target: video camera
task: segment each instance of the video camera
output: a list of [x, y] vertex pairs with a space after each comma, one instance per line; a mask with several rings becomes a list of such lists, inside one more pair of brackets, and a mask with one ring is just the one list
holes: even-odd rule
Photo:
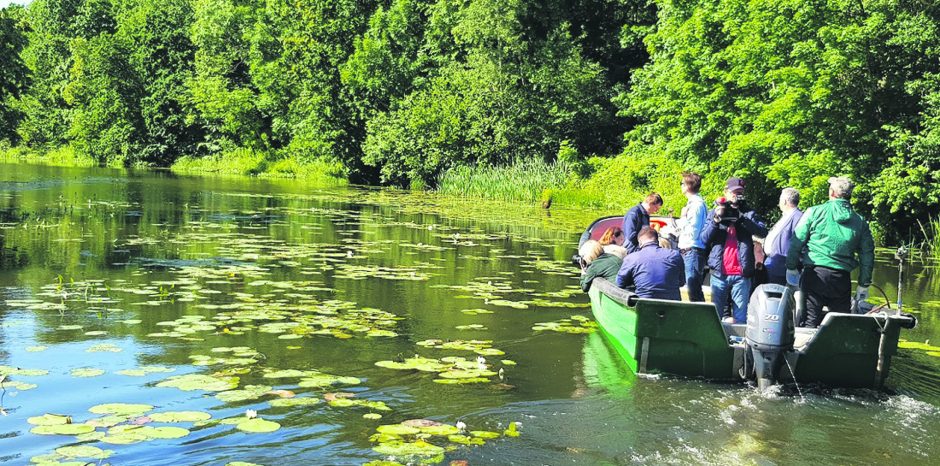
[[736, 223], [740, 217], [740, 213], [739, 206], [743, 205], [744, 199], [744, 195], [736, 195], [731, 199], [723, 197], [719, 198], [715, 201], [715, 211], [716, 221], [723, 224], [728, 225]]

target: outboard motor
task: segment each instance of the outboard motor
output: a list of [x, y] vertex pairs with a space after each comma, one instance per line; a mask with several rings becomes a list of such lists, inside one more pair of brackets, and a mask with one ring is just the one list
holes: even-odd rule
[[785, 353], [792, 350], [795, 337], [793, 314], [795, 303], [793, 290], [785, 286], [774, 284], [765, 284], [760, 286], [752, 293], [748, 306], [748, 313], [745, 337], [748, 360], [753, 361], [753, 370], [759, 389], [763, 390], [776, 383], [778, 373], [784, 361]]

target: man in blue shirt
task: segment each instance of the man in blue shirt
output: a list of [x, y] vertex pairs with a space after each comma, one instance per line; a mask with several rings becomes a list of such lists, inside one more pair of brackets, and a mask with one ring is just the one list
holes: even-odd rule
[[769, 282], [786, 286], [786, 260], [790, 242], [796, 227], [802, 216], [802, 211], [798, 208], [800, 197], [799, 193], [796, 189], [788, 187], [782, 190], [778, 205], [782, 213], [781, 217], [770, 230], [763, 243], [763, 249], [766, 256], [764, 263], [765, 269], [767, 270]]
[[617, 276], [617, 285], [622, 288], [628, 288], [633, 287], [636, 294], [642, 298], [667, 299], [681, 301], [680, 287], [685, 283], [684, 263], [681, 256], [677, 250], [660, 248], [657, 232], [646, 225], [641, 228], [638, 234], [638, 238], [640, 245], [637, 252], [626, 256]]
[[663, 205], [663, 199], [659, 194], [654, 192], [647, 196], [643, 202], [629, 209], [625, 214], [622, 228], [624, 235], [624, 240], [623, 247], [627, 250], [627, 254], [631, 254], [639, 249], [638, 237], [637, 236], [641, 228], [645, 226], [649, 228], [650, 222], [650, 215], [656, 214]]

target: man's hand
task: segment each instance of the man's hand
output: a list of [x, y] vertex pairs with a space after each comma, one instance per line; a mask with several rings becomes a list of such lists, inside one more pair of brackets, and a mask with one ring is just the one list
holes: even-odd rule
[[721, 223], [722, 219], [723, 218], [725, 213], [725, 209], [724, 205], [720, 205], [715, 208], [714, 212], [713, 221], [716, 223]]
[[865, 301], [869, 298], [869, 287], [858, 286], [855, 299], [859, 303]]
[[786, 281], [789, 286], [797, 287], [799, 286], [800, 274], [798, 270], [792, 269], [787, 269], [786, 274]]

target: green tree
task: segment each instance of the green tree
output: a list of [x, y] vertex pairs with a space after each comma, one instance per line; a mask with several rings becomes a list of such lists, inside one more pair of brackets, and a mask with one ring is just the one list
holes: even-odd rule
[[253, 82], [249, 64], [251, 55], [251, 38], [260, 7], [256, 1], [206, 0], [197, 0], [193, 2], [194, 20], [190, 30], [190, 37], [196, 49], [194, 57], [194, 74], [187, 84], [192, 104], [196, 110], [196, 117], [206, 129], [206, 144], [209, 150], [218, 150], [228, 146], [266, 149], [271, 127], [271, 117], [262, 113], [257, 104], [259, 91]]
[[283, 148], [289, 156], [304, 161], [319, 158], [342, 160], [355, 174], [360, 159], [355, 130], [353, 110], [342, 95], [339, 67], [345, 62], [352, 51], [354, 38], [365, 30], [367, 19], [374, 10], [377, 2], [345, 0], [334, 1], [306, 0], [292, 2], [274, 0], [265, 3], [252, 36], [251, 58], [250, 62], [252, 81], [259, 91], [257, 104], [260, 111], [271, 117], [271, 143], [274, 148]]
[[26, 145], [41, 148], [51, 148], [67, 144], [67, 134], [70, 123], [69, 111], [62, 92], [69, 79], [68, 73], [71, 66], [70, 40], [82, 31], [78, 26], [85, 22], [77, 21], [82, 4], [82, 0], [34, 0], [27, 9], [27, 44], [20, 55], [29, 70], [31, 82], [27, 92], [17, 99], [14, 106], [23, 115], [17, 130]]
[[368, 122], [363, 151], [366, 162], [380, 168], [384, 182], [402, 184], [416, 181], [433, 185], [442, 171], [451, 166], [473, 164], [501, 165], [529, 158], [552, 159], [564, 140], [574, 141], [576, 147], [583, 149], [598, 138], [595, 131], [610, 114], [604, 109], [611, 96], [602, 67], [584, 57], [567, 23], [554, 24], [542, 38], [532, 38], [524, 18], [530, 17], [532, 4], [520, 1], [473, 0], [469, 1], [441, 0], [430, 7], [422, 51], [427, 51], [428, 69], [413, 80], [413, 91], [398, 101], [392, 101], [388, 112], [379, 112]]
[[181, 155], [195, 153], [205, 138], [205, 129], [191, 117], [196, 111], [190, 102], [187, 84], [192, 77], [195, 49], [190, 37], [190, 31], [194, 18], [192, 6], [188, 0], [154, 0], [145, 2], [136, 0], [118, 0], [117, 27], [114, 40], [127, 50], [126, 59], [128, 65], [141, 84], [141, 95], [136, 104], [141, 122], [140, 140], [134, 141], [138, 149], [128, 163], [139, 161], [166, 167]]
[[14, 144], [18, 142], [18, 137], [16, 129], [22, 114], [14, 107], [14, 100], [20, 97], [28, 83], [28, 71], [20, 55], [26, 43], [25, 29], [25, 10], [19, 6], [13, 5], [0, 10], [0, 141], [6, 141]]
[[[912, 159], [906, 144], [929, 140], [931, 101], [930, 77], [940, 71], [938, 23], [940, 8], [935, 2], [896, 0], [709, 0], [686, 2], [662, 0], [656, 31], [646, 38], [652, 61], [633, 76], [633, 89], [619, 97], [625, 114], [641, 122], [626, 135], [633, 151], [661, 153], [697, 168], [710, 167], [713, 176], [744, 175], [763, 186], [797, 186], [810, 202], [822, 200], [827, 176], [848, 173], [861, 182], [855, 204], [864, 211], [873, 211], [884, 225], [890, 219], [886, 215], [907, 195], [897, 196], [885, 181], [878, 181], [883, 171], [895, 166], [890, 178], [910, 177], [912, 193], [935, 184], [936, 155], [924, 146], [919, 169], [907, 169]], [[903, 208], [911, 214], [929, 204], [934, 196], [925, 195]], [[764, 189], [763, 207], [770, 209], [774, 190]], [[902, 235], [912, 219], [908, 217], [899, 224]]]
[[136, 76], [126, 62], [126, 52], [116, 45], [111, 33], [104, 33], [90, 39], [78, 38], [72, 41], [73, 64], [70, 71], [70, 80], [63, 92], [64, 99], [73, 110], [68, 136], [73, 145], [80, 153], [88, 155], [103, 163], [119, 164], [133, 158], [139, 147], [141, 123], [134, 98], [141, 95]]

